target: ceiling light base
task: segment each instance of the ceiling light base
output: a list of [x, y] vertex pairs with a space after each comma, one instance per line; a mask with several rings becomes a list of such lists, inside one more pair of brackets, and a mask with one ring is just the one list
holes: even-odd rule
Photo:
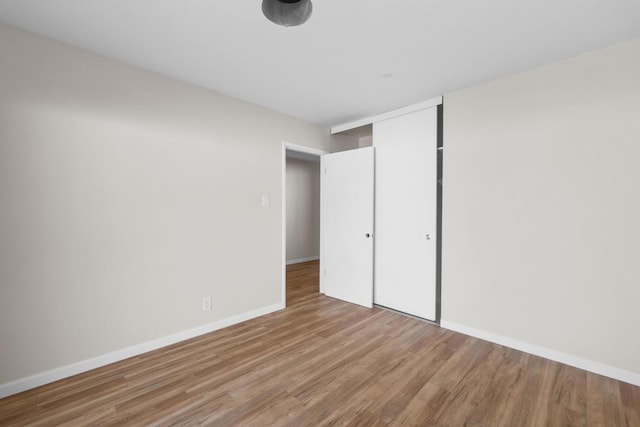
[[262, 5], [263, 14], [272, 22], [280, 26], [289, 27], [298, 26], [304, 24], [311, 16], [313, 8], [311, 0], [263, 0]]

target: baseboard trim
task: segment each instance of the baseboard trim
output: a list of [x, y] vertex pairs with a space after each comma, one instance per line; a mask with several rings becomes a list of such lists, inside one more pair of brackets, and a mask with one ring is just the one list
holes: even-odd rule
[[306, 262], [319, 260], [319, 256], [314, 256], [312, 257], [303, 258], [288, 260], [286, 261], [286, 265], [290, 265], [295, 264], [302, 263]]
[[94, 369], [151, 351], [227, 327], [283, 309], [284, 302], [268, 306], [227, 318], [208, 324], [132, 346], [103, 355], [75, 363], [0, 385], [0, 398], [6, 397], [15, 394]]
[[440, 326], [446, 329], [450, 330], [518, 350], [578, 368], [594, 373], [638, 386], [640, 386], [640, 373], [637, 373], [604, 364], [580, 357], [515, 339], [486, 331], [444, 320], [441, 320]]

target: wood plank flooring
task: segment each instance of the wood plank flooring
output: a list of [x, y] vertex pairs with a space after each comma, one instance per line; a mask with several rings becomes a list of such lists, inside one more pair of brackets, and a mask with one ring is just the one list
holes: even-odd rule
[[314, 262], [287, 267], [288, 309], [0, 400], [0, 425], [175, 425], [264, 426], [268, 425], [311, 426], [321, 425], [402, 426], [640, 426], [640, 388], [453, 332], [379, 308], [370, 310], [318, 295], [318, 263]]

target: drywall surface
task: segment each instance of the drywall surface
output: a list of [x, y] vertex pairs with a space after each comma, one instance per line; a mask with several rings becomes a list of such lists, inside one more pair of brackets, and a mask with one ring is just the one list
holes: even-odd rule
[[373, 139], [372, 135], [370, 135], [368, 136], [360, 137], [359, 140], [359, 148], [361, 148], [371, 146], [373, 145]]
[[634, 373], [640, 373], [640, 342], [638, 338], [640, 287], [640, 39], [546, 67], [508, 77], [447, 95], [444, 101], [444, 176], [442, 320], [452, 322], [562, 352]]
[[[0, 348], [0, 384], [280, 303], [281, 299], [282, 209], [282, 141], [334, 151], [340, 147], [325, 129], [9, 27], [0, 24]], [[212, 311], [201, 311], [202, 297], [212, 295]], [[263, 193], [271, 196], [271, 207], [260, 207]]]
[[319, 257], [320, 237], [320, 164], [291, 158], [287, 158], [286, 178], [287, 192], [286, 198], [287, 210], [286, 215], [287, 230], [286, 262]]

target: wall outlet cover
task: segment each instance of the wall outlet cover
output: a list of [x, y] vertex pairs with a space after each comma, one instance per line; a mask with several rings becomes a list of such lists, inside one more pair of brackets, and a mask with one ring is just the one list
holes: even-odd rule
[[212, 308], [212, 301], [211, 296], [206, 296], [208, 297], [203, 297], [202, 302], [202, 311], [210, 311]]

